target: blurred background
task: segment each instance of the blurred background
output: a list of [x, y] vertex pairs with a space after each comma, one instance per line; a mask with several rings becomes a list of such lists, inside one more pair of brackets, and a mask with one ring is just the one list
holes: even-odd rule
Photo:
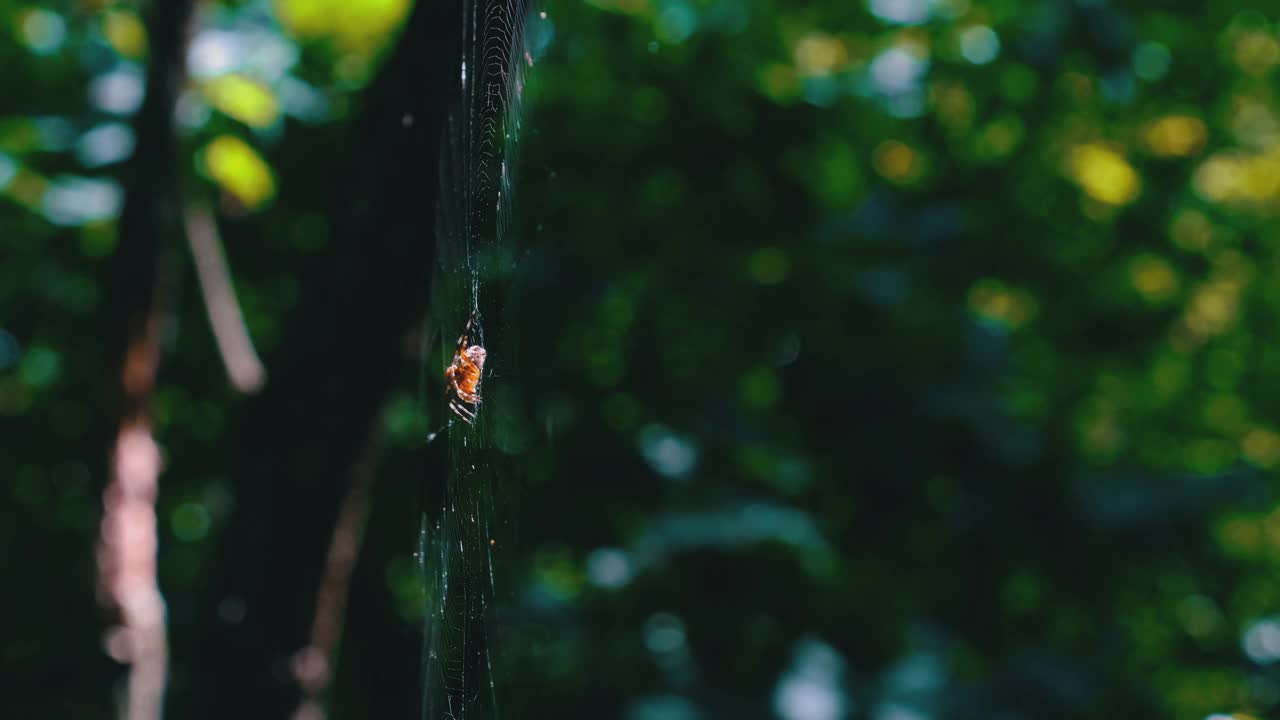
[[[137, 716], [118, 603], [98, 578], [112, 447], [131, 421], [153, 433], [163, 459], [154, 518], [155, 578], [167, 609], [166, 712], [172, 717], [425, 718], [584, 717], [654, 719], [1259, 718], [1280, 714], [1280, 283], [1280, 14], [1262, 4], [1072, 0], [866, 0], [794, 4], [757, 0], [568, 0], [434, 3], [400, 0], [0, 1], [0, 451], [5, 471], [0, 516], [0, 715], [35, 718]], [[442, 372], [470, 316], [489, 357], [477, 425], [450, 420]], [[122, 357], [149, 345], [159, 368], [141, 392], [121, 379]], [[480, 92], [459, 99], [470, 57], [483, 59]]]

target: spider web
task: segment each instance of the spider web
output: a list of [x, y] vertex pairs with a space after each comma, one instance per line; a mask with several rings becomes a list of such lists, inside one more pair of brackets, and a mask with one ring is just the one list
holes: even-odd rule
[[[515, 403], [504, 402], [517, 356], [503, 344], [502, 319], [516, 264], [511, 224], [515, 161], [526, 70], [533, 65], [526, 33], [537, 30], [537, 19], [530, 20], [531, 0], [462, 0], [459, 53], [451, 74], [452, 107], [445, 121], [437, 225], [438, 265], [433, 287], [432, 326], [438, 329], [436, 350], [425, 359], [425, 386], [437, 388], [457, 346], [456, 341], [469, 317], [472, 321], [470, 341], [489, 350], [481, 382], [482, 403], [472, 426], [446, 410], [447, 398], [430, 393], [428, 414], [448, 424], [440, 450], [447, 456], [424, 481], [424, 504], [417, 553], [425, 589], [424, 638], [422, 677], [423, 718], [498, 718], [503, 673], [493, 617], [506, 586], [503, 581], [514, 557], [513, 524], [516, 475], [504, 461], [502, 427], [511, 425]], [[484, 319], [497, 318], [491, 328]]]

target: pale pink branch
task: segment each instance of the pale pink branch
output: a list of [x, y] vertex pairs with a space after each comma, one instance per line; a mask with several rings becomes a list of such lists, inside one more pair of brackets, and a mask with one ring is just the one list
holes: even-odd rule
[[319, 589], [309, 644], [293, 656], [292, 670], [303, 691], [303, 699], [292, 720], [325, 720], [324, 697], [332, 677], [343, 626], [351, 579], [362, 544], [368, 510], [368, 496], [374, 480], [374, 465], [380, 446], [380, 432], [377, 425], [351, 472], [351, 482], [340, 508]]
[[128, 720], [159, 720], [162, 715], [168, 656], [165, 605], [157, 581], [158, 532], [155, 505], [162, 462], [160, 450], [153, 438], [146, 406], [153, 392], [159, 360], [160, 309], [169, 293], [166, 281], [172, 276], [161, 271], [156, 277], [147, 310], [128, 341], [120, 376], [125, 406], [109, 461], [109, 480], [103, 494], [103, 514], [97, 551], [100, 590], [107, 605], [115, 611], [117, 624], [106, 632], [106, 652], [117, 661], [130, 665], [127, 698], [120, 715]]
[[161, 716], [168, 653], [165, 629], [165, 605], [156, 580], [157, 520], [154, 506], [161, 466], [160, 450], [153, 439], [148, 423], [140, 418], [130, 418], [123, 423], [116, 440], [111, 460], [111, 480], [104, 493], [104, 511], [98, 554], [103, 589], [118, 612], [118, 625], [108, 630], [106, 642], [108, 653], [117, 661], [131, 665], [125, 718], [129, 720], [158, 720]]
[[219, 352], [231, 383], [239, 391], [249, 393], [257, 392], [265, 382], [266, 374], [248, 333], [230, 278], [230, 273], [218, 234], [215, 220], [207, 209], [192, 206], [186, 212], [186, 230], [206, 310]]

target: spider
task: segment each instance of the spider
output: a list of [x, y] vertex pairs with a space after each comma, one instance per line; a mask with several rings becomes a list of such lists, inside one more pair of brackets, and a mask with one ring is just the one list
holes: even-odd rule
[[445, 369], [445, 379], [457, 397], [450, 397], [449, 408], [468, 424], [473, 424], [481, 401], [479, 389], [486, 353], [482, 346], [468, 344], [473, 318], [469, 318], [462, 334], [457, 341], [457, 347], [452, 363]]

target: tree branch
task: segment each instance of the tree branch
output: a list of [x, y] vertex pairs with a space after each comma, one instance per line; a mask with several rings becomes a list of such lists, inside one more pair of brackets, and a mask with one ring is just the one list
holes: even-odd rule
[[159, 363], [161, 330], [171, 297], [174, 275], [168, 267], [166, 246], [181, 230], [175, 221], [178, 201], [174, 181], [174, 138], [172, 120], [178, 86], [184, 73], [185, 40], [194, 2], [184, 0], [156, 3], [148, 27], [152, 45], [146, 97], [134, 122], [138, 146], [129, 168], [126, 202], [120, 219], [119, 242], [112, 262], [113, 307], [110, 319], [124, 345], [118, 352], [120, 372], [118, 426], [109, 460], [109, 480], [103, 494], [103, 516], [97, 554], [101, 601], [115, 612], [117, 624], [107, 632], [107, 650], [114, 659], [131, 665], [122, 715], [130, 720], [157, 720], [161, 717], [167, 668], [164, 602], [156, 580], [157, 521], [154, 507], [161, 464], [160, 450], [153, 439], [149, 412]]
[[323, 720], [326, 716], [324, 702], [335, 665], [344, 622], [352, 575], [360, 552], [368, 511], [370, 491], [375, 479], [375, 465], [381, 449], [382, 429], [375, 426], [357, 463], [350, 472], [350, 486], [343, 500], [327, 556], [323, 578], [318, 591], [309, 644], [294, 657], [293, 672], [303, 690], [304, 698], [293, 720]]
[[248, 332], [231, 282], [230, 275], [214, 217], [207, 209], [193, 205], [187, 208], [185, 215], [186, 232], [211, 328], [225, 368], [232, 385], [241, 392], [250, 393], [257, 392], [265, 381], [265, 372]]

